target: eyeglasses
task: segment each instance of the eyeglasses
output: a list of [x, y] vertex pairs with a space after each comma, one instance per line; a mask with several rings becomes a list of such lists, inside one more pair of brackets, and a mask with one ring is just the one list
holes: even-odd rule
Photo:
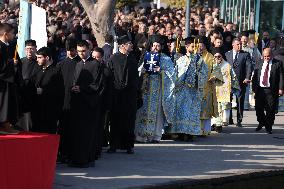
[[77, 52], [86, 52], [86, 50], [77, 50]]
[[222, 58], [222, 56], [214, 56], [214, 58], [218, 58], [216, 59]]

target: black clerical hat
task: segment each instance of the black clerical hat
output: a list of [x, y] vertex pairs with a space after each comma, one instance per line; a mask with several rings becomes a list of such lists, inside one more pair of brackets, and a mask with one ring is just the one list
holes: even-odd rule
[[67, 51], [69, 51], [73, 49], [76, 49], [77, 47], [77, 43], [75, 39], [69, 38], [71, 39], [66, 40], [65, 47]]
[[151, 35], [149, 38], [149, 43], [152, 44], [155, 42], [160, 43], [161, 44], [163, 40], [162, 41], [162, 36], [158, 34], [159, 35]]
[[25, 41], [25, 46], [37, 46], [36, 43], [36, 41], [31, 39]]
[[129, 37], [126, 35], [124, 35], [122, 36], [117, 39], [118, 45], [126, 44], [127, 43], [131, 41]]
[[255, 34], [256, 32], [256, 31], [252, 29], [247, 31], [248, 33], [248, 34], [252, 35], [250, 34]]
[[216, 47], [212, 49], [212, 54], [215, 55], [217, 53], [221, 54], [224, 59], [225, 57], [225, 55], [223, 49], [219, 47]]
[[194, 39], [196, 38], [192, 37], [188, 37], [186, 38], [185, 39], [185, 45], [190, 45], [188, 44], [194, 43]]
[[197, 36], [196, 39], [196, 41], [199, 41], [199, 43], [207, 44], [208, 41], [206, 37], [204, 36]]
[[248, 31], [242, 31], [241, 34], [241, 36], [244, 36], [249, 37], [249, 35]]
[[171, 38], [170, 40], [169, 38], [169, 43], [172, 43], [177, 41], [177, 39], [175, 38]]

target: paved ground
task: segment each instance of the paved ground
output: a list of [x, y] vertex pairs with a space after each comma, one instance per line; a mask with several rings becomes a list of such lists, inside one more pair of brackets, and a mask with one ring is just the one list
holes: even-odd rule
[[69, 168], [64, 165], [57, 165], [54, 189], [119, 189], [138, 186], [155, 184], [184, 179], [199, 179], [228, 176], [238, 174], [268, 170], [284, 169], [284, 112], [277, 115], [275, 124], [272, 135], [267, 135], [264, 130], [257, 133], [254, 130], [257, 125], [254, 111], [245, 112], [244, 119], [244, 128], [238, 128], [231, 126], [224, 128], [223, 134], [212, 133], [209, 137], [203, 138], [197, 138], [192, 142], [185, 142], [163, 141], [159, 144], [136, 144], [135, 155], [128, 155], [124, 153], [110, 154], [103, 153], [102, 159], [98, 160], [94, 168], [82, 169]]

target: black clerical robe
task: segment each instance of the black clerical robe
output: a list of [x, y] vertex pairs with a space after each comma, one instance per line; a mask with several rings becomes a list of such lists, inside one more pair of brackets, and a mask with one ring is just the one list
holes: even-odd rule
[[40, 69], [39, 65], [37, 63], [36, 59], [29, 59], [25, 57], [21, 59], [21, 64], [22, 69], [21, 73], [22, 75], [23, 81], [21, 85], [21, 96], [20, 100], [21, 108], [21, 113], [30, 112], [34, 100], [31, 95], [30, 97], [31, 87], [33, 86], [30, 86], [31, 82], [30, 82], [32, 78]]
[[77, 166], [83, 166], [89, 163], [94, 162], [97, 144], [96, 143], [97, 139], [96, 139], [98, 127], [100, 123], [101, 115], [102, 97], [101, 93], [104, 87], [104, 79], [103, 68], [99, 62], [95, 60], [91, 56], [85, 61], [81, 61], [77, 63], [75, 69], [74, 73], [73, 84], [80, 87], [80, 93], [71, 92], [71, 96], [70, 107], [72, 124], [71, 133], [72, 137], [72, 141], [71, 158], [70, 156], [71, 163]]
[[60, 116], [58, 128], [58, 134], [60, 134], [59, 156], [59, 160], [63, 162], [66, 162], [69, 158], [71, 151], [70, 149], [71, 145], [72, 138], [71, 137], [71, 125], [72, 121], [70, 111], [70, 107], [71, 89], [73, 85], [73, 81], [76, 64], [81, 60], [79, 56], [77, 56], [73, 58], [72, 59], [68, 57], [63, 60], [56, 65], [58, 66], [60, 70], [63, 78], [64, 84], [64, 89], [65, 91], [64, 96], [64, 100], [63, 109]]
[[13, 55], [15, 50], [16, 49], [0, 41], [0, 123], [7, 122], [9, 122], [13, 124], [17, 121], [19, 113], [19, 107], [18, 98], [19, 96], [18, 89], [20, 82], [21, 74], [19, 73], [21, 69], [19, 64], [15, 65], [14, 66]]
[[[54, 63], [45, 68], [41, 67], [39, 71], [35, 75], [32, 80], [33, 87], [32, 92], [33, 100], [33, 104], [31, 112], [32, 122], [33, 126], [32, 131], [38, 132], [42, 132], [54, 134], [57, 132], [57, 124], [61, 110], [63, 105], [64, 91], [63, 79], [59, 69]], [[42, 94], [37, 94], [37, 88], [42, 88]]]
[[138, 68], [138, 62], [135, 56], [131, 52], [128, 56], [118, 52], [111, 57], [108, 65], [111, 71], [112, 75], [112, 104], [111, 117], [110, 140], [110, 147], [113, 149], [125, 149], [127, 150], [134, 147], [134, 132], [136, 116], [137, 106], [138, 85], [139, 81]]

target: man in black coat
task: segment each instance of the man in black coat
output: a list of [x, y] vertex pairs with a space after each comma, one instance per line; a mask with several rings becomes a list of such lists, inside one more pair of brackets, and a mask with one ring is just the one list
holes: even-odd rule
[[252, 85], [256, 100], [255, 105], [256, 114], [259, 124], [255, 131], [261, 130], [263, 126], [264, 126], [268, 134], [272, 134], [272, 127], [274, 123], [275, 117], [275, 113], [278, 100], [279, 96], [282, 96], [284, 92], [284, 80], [283, 63], [277, 60], [272, 57], [272, 53], [270, 48], [263, 49], [263, 61], [256, 67], [254, 71], [254, 75], [252, 81]]
[[37, 63], [36, 56], [37, 45], [35, 40], [29, 40], [25, 41], [25, 52], [26, 56], [21, 59], [22, 67], [22, 74], [23, 82], [21, 86], [21, 101], [20, 99], [21, 107], [21, 113], [20, 118], [17, 124], [19, 127], [26, 131], [30, 131], [29, 130], [32, 126], [31, 116], [30, 111], [31, 113], [31, 108], [34, 99], [31, 98], [30, 93], [30, 86], [29, 86], [31, 78], [36, 74], [38, 70], [39, 72], [39, 67]]
[[262, 35], [262, 39], [258, 41], [258, 49], [262, 55], [263, 52], [263, 49], [268, 48], [269, 48], [270, 44], [270, 36], [268, 31], [264, 31]]
[[58, 161], [62, 163], [67, 163], [71, 152], [70, 150], [72, 138], [70, 133], [71, 131], [71, 126], [72, 120], [71, 118], [70, 107], [71, 89], [73, 85], [73, 80], [76, 64], [80, 61], [81, 61], [80, 57], [77, 54], [77, 45], [76, 41], [72, 39], [68, 39], [66, 42], [67, 57], [63, 60], [56, 65], [58, 66], [60, 70], [63, 77], [65, 91], [64, 95], [64, 99], [63, 110], [62, 110], [59, 122], [58, 130], [58, 134], [60, 134], [60, 139], [59, 154]]
[[[233, 41], [233, 49], [225, 54], [227, 61], [231, 64], [236, 75], [239, 83], [240, 89], [240, 94], [237, 95], [237, 126], [242, 128], [242, 124], [241, 124], [243, 116], [244, 104], [247, 83], [249, 85], [252, 72], [252, 66], [250, 56], [250, 54], [241, 50], [241, 43], [240, 39], [236, 38]], [[231, 115], [232, 117], [232, 112]]]
[[103, 47], [102, 48], [104, 53], [103, 57], [103, 61], [106, 62], [107, 62], [113, 53], [113, 45], [112, 47], [113, 41], [113, 36], [109, 34], [108, 33], [105, 37], [105, 43]]
[[35, 74], [31, 80], [33, 86], [31, 89], [31, 96], [33, 100], [33, 103], [31, 111], [32, 123], [32, 131], [48, 133], [52, 134], [56, 134], [57, 130], [57, 124], [62, 109], [64, 97], [64, 88], [62, 75], [60, 71], [55, 62], [53, 63], [51, 50], [47, 47], [43, 47], [36, 52], [37, 59], [38, 65], [40, 66], [39, 71]]
[[15, 49], [8, 43], [13, 40], [15, 35], [13, 27], [11, 25], [4, 23], [0, 23], [0, 134], [16, 134], [19, 132], [11, 127], [11, 125], [14, 125], [17, 121], [19, 114], [19, 106], [18, 99], [19, 95], [18, 91], [21, 80], [22, 82], [21, 75], [21, 68], [19, 63], [18, 65], [17, 54], [15, 56]]
[[110, 113], [111, 99], [111, 82], [112, 82], [111, 78], [111, 74], [109, 69], [107, 66], [107, 62], [104, 62], [103, 58], [104, 56], [104, 52], [102, 48], [97, 47], [95, 48], [94, 48], [92, 53], [92, 57], [98, 61], [104, 69], [104, 80], [105, 86], [104, 84], [104, 89], [101, 94], [102, 96], [104, 106], [103, 104], [101, 111], [102, 118], [97, 131], [96, 133], [97, 135], [96, 139], [97, 139], [96, 159], [98, 159], [101, 155], [103, 145], [105, 147], [109, 146], [108, 145], [109, 131]]
[[71, 152], [69, 166], [76, 167], [87, 167], [94, 166], [97, 144], [96, 145], [97, 139], [96, 138], [98, 130], [98, 126], [100, 125], [102, 117], [101, 115], [101, 111], [103, 104], [103, 93], [105, 89], [104, 71], [104, 67], [97, 61], [91, 57], [91, 53], [88, 41], [83, 40], [77, 44], [77, 51], [82, 61], [76, 63], [74, 74], [72, 81], [70, 105], [71, 121], [71, 138], [72, 136]]
[[113, 55], [110, 59], [108, 65], [111, 71], [112, 77], [112, 83], [113, 87], [112, 92], [113, 95], [112, 100], [111, 120], [110, 135], [110, 149], [107, 151], [110, 153], [115, 153], [117, 149], [126, 150], [128, 154], [134, 154], [134, 142], [135, 138], [134, 133], [135, 124], [137, 107], [137, 96], [139, 89], [138, 85], [139, 81], [138, 68], [138, 62], [137, 58], [130, 52], [133, 50], [133, 46], [127, 35], [118, 38], [119, 52]]

